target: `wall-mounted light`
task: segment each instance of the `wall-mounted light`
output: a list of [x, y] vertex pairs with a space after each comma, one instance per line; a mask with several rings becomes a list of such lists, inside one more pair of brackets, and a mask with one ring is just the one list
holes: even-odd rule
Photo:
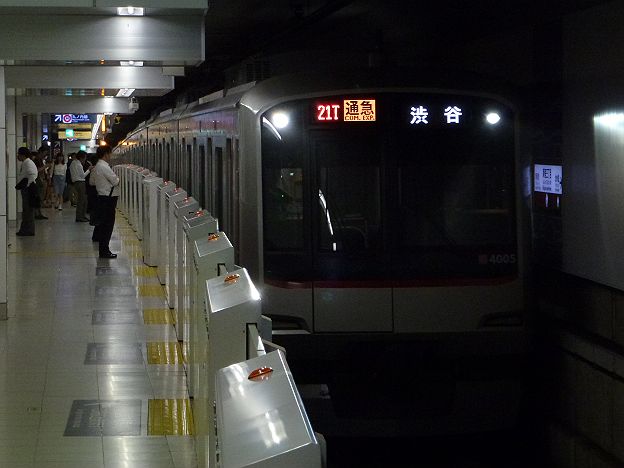
[[142, 7], [138, 7], [128, 6], [126, 7], [118, 7], [117, 10], [117, 15], [122, 16], [144, 16], [144, 8]]
[[624, 113], [618, 112], [610, 112], [599, 115], [595, 115], [594, 118], [595, 123], [599, 124], [606, 127], [617, 127], [624, 123]]

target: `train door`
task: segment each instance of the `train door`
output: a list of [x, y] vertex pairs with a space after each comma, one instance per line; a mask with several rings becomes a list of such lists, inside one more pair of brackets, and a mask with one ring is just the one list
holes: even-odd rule
[[197, 147], [199, 164], [201, 177], [201, 200], [204, 208], [212, 214], [211, 195], [212, 175], [210, 169], [207, 143], [205, 139], [201, 139], [198, 143]]
[[222, 147], [216, 146], [214, 148], [212, 162], [213, 160], [213, 187], [212, 191], [213, 197], [213, 210], [214, 216], [218, 219], [220, 230], [227, 232], [229, 226], [225, 218], [224, 201], [224, 188], [225, 182], [224, 178], [225, 174], [224, 153]]
[[393, 328], [392, 305], [392, 288], [383, 286], [383, 257], [385, 249], [383, 243], [382, 188], [382, 149], [376, 132], [368, 132], [364, 129], [350, 129], [350, 134], [321, 131], [310, 133], [310, 159], [312, 167], [311, 206], [313, 230], [313, 251], [315, 276], [314, 289], [314, 326], [316, 332], [391, 332]]
[[[164, 142], [165, 152], [165, 159], [164, 163], [167, 168], [167, 177], [170, 181], [174, 179], [175, 170], [174, 161], [172, 157], [172, 151], [171, 146], [169, 142]], [[174, 182], [178, 182], [174, 180]]]
[[143, 147], [148, 163], [148, 168], [153, 171], [156, 171], [155, 166], [155, 161], [153, 147], [148, 142], [144, 142]]
[[187, 143], [185, 145], [185, 158], [186, 166], [187, 192], [191, 196], [195, 197], [196, 199], [194, 190], [195, 190], [194, 180], [193, 173], [194, 175], [193, 156], [192, 145]]
[[179, 175], [179, 184], [188, 194], [188, 183], [186, 179], [187, 174], [186, 167], [186, 161], [185, 142], [185, 138], [182, 138], [177, 147], [177, 152], [179, 156], [177, 163], [177, 172]]
[[166, 168], [163, 163], [163, 145], [161, 142], [157, 142], [155, 146], [156, 146], [157, 150], [156, 156], [157, 158], [157, 171], [160, 176], [161, 177], [166, 180], [167, 178], [167, 172]]
[[179, 174], [178, 178], [180, 179], [179, 184], [182, 188], [188, 192], [188, 182], [187, 175], [188, 177], [187, 167], [185, 142], [184, 139], [176, 145], [177, 163], [177, 174]]
[[193, 137], [192, 143], [189, 147], [190, 156], [191, 162], [191, 184], [192, 194], [196, 199], [201, 207], [205, 206], [202, 197], [200, 182], [203, 172], [200, 159], [198, 150], [197, 139]]
[[240, 241], [239, 232], [239, 195], [240, 191], [239, 182], [239, 147], [237, 139], [228, 139], [226, 145], [231, 155], [227, 158], [230, 162], [230, 167], [229, 174], [230, 178], [229, 187], [229, 213], [230, 231], [232, 238], [232, 242], [235, 247], [236, 259], [235, 259], [238, 263], [238, 257]]

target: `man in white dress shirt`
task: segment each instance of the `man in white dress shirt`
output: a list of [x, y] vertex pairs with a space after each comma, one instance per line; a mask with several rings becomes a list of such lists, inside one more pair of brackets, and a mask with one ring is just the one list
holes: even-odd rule
[[111, 148], [108, 146], [99, 146], [96, 151], [98, 162], [92, 170], [90, 183], [95, 186], [98, 194], [97, 211], [97, 215], [98, 223], [94, 229], [93, 238], [99, 242], [99, 257], [102, 258], [112, 259], [118, 256], [110, 251], [109, 244], [114, 226], [115, 218], [115, 213], [119, 192], [119, 178], [110, 167], [108, 162], [111, 156]]
[[[22, 162], [17, 179], [17, 183], [20, 188], [22, 199], [22, 217], [20, 229], [16, 234], [18, 236], [35, 236], [34, 207], [32, 206], [29, 186], [35, 183], [38, 173], [36, 165], [30, 158], [30, 151], [24, 147], [19, 147], [17, 155], [17, 159]], [[23, 178], [27, 181], [22, 182]]]
[[77, 153], [69, 168], [72, 182], [74, 186], [74, 190], [76, 194], [76, 213], [75, 222], [89, 222], [89, 220], [86, 216], [86, 208], [87, 200], [85, 178], [89, 173], [91, 169], [84, 170], [83, 166], [86, 156], [86, 152], [80, 149]]

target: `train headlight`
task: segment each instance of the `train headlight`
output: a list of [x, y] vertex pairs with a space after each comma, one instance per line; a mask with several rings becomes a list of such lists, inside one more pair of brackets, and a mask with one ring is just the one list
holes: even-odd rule
[[487, 114], [485, 118], [488, 124], [492, 125], [496, 125], [500, 122], [501, 118], [499, 114], [495, 112], [491, 112]]
[[282, 129], [288, 126], [289, 124], [289, 116], [286, 114], [282, 112], [276, 112], [276, 113], [272, 115], [271, 120], [274, 126], [278, 129]]

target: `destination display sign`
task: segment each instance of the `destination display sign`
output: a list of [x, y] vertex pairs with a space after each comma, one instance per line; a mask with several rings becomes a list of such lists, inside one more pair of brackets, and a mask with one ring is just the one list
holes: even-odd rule
[[376, 121], [376, 99], [344, 99], [340, 101], [334, 101], [320, 102], [316, 104], [316, 121], [321, 122], [333, 121], [350, 122], [369, 122]]

